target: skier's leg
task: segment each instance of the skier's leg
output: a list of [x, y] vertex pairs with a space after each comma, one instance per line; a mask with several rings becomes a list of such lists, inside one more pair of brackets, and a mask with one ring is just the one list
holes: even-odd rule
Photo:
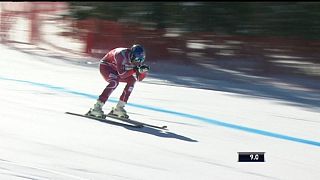
[[122, 101], [126, 103], [127, 103], [128, 100], [130, 96], [132, 91], [133, 91], [136, 80], [137, 79], [133, 76], [129, 76], [128, 78], [124, 79], [120, 79], [120, 82], [125, 82], [127, 83], [125, 87], [121, 96], [120, 97], [120, 101]]
[[127, 83], [125, 87], [117, 105], [111, 112], [111, 114], [116, 115], [119, 117], [125, 118], [129, 118], [129, 117], [125, 109], [124, 108], [130, 96], [132, 91], [133, 91], [134, 85], [136, 81], [136, 78], [133, 76], [131, 76], [125, 79], [120, 79], [120, 82], [125, 82]]
[[116, 89], [119, 84], [119, 80], [117, 79], [110, 78], [107, 82], [109, 83], [105, 88], [101, 94], [100, 95], [98, 99], [100, 101], [104, 103], [107, 101], [112, 92]]
[[108, 66], [100, 65], [100, 72], [104, 79], [109, 83], [105, 88], [98, 98], [96, 103], [95, 103], [93, 108], [91, 108], [87, 114], [88, 115], [94, 116], [97, 117], [103, 117], [104, 115], [104, 113], [102, 109], [103, 106], [108, 99], [111, 94], [118, 85], [119, 83], [119, 78], [116, 74], [116, 72], [109, 67]]

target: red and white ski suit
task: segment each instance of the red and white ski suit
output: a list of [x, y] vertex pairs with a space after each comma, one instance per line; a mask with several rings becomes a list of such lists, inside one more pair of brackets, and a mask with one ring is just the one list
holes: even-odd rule
[[130, 62], [130, 48], [115, 48], [108, 52], [100, 61], [99, 69], [101, 74], [105, 80], [109, 83], [105, 88], [99, 97], [99, 100], [104, 103], [107, 101], [112, 92], [116, 89], [119, 84], [119, 82], [123, 82], [127, 83], [120, 98], [121, 101], [127, 102], [130, 95], [134, 87], [135, 81], [142, 81], [146, 77], [147, 73], [140, 73], [133, 69], [136, 66], [140, 64]]

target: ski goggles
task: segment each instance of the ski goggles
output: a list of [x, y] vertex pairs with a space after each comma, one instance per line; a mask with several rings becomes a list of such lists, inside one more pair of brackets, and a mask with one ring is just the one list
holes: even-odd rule
[[145, 58], [146, 57], [142, 54], [138, 56], [134, 56], [134, 54], [131, 59], [133, 62], [137, 62], [141, 63], [144, 62]]
[[132, 60], [135, 62], [140, 62], [140, 63], [144, 62], [145, 58], [141, 57], [137, 57]]

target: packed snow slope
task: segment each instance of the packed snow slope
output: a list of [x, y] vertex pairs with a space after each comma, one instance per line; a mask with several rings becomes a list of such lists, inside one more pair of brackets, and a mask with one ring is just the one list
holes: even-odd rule
[[[44, 180], [48, 179], [61, 180], [85, 179], [96, 180], [117, 179], [148, 180], [172, 180], [253, 179], [292, 179], [320, 179], [320, 115], [318, 107], [295, 106], [281, 99], [261, 98], [254, 96], [222, 91], [176, 86], [165, 83], [152, 83], [166, 81], [160, 78], [147, 77], [145, 81], [137, 82], [126, 107], [132, 119], [156, 125], [168, 125], [168, 130], [162, 130], [146, 127], [139, 129], [117, 126], [85, 118], [65, 114], [65, 112], [85, 113], [91, 108], [106, 85], [96, 66], [87, 66], [80, 62], [64, 60], [62, 58], [22, 52], [0, 45], [1, 60], [0, 67], [0, 179], [16, 180], [23, 179]], [[265, 162], [238, 162], [238, 152], [265, 152]], [[125, 85], [121, 83], [103, 108], [106, 113], [115, 105]]]

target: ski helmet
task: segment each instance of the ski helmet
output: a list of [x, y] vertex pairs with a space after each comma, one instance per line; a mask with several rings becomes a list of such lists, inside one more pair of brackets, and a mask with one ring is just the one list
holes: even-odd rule
[[145, 58], [145, 51], [142, 45], [138, 44], [134, 44], [130, 49], [131, 49], [131, 54], [130, 56], [131, 62], [137, 62], [141, 63], [144, 62]]

